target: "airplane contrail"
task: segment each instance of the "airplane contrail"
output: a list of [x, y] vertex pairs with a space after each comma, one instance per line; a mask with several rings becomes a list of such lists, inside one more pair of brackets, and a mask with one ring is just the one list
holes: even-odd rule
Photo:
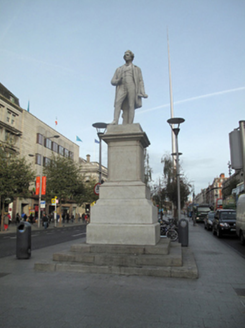
[[[211, 97], [224, 94], [238, 91], [245, 90], [245, 86], [243, 87], [241, 87], [233, 89], [226, 90], [218, 92], [216, 92], [204, 95], [193, 97], [182, 100], [181, 100], [174, 102], [175, 105], [200, 99], [205, 98]], [[168, 107], [171, 105], [168, 103], [159, 106], [144, 110], [141, 111], [140, 109], [139, 114], [156, 110], [162, 108]]]

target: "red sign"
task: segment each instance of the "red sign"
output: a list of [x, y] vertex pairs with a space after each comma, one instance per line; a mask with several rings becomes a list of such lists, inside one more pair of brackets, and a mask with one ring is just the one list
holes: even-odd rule
[[[42, 182], [41, 195], [45, 195], [46, 193], [46, 176], [43, 176], [42, 178]], [[36, 195], [39, 195], [40, 189], [40, 177], [38, 177], [40, 176], [36, 177]]]
[[38, 175], [36, 178], [36, 195], [39, 195], [40, 187], [40, 178]]
[[41, 194], [44, 195], [46, 194], [46, 176], [43, 176], [42, 179], [42, 189]]

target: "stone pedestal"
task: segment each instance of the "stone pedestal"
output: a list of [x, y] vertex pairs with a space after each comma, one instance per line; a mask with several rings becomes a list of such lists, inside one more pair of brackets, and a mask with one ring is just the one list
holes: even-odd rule
[[86, 242], [92, 244], [110, 244], [133, 245], [156, 245], [160, 239], [160, 231], [159, 224], [157, 220], [157, 208], [154, 207], [150, 199], [150, 191], [144, 182], [144, 148], [148, 147], [150, 143], [146, 135], [139, 124], [131, 124], [129, 125], [109, 125], [106, 133], [101, 137], [108, 145], [108, 170], [109, 174], [108, 179], [100, 188], [100, 195], [96, 205], [91, 208], [91, 219], [90, 223], [87, 227], [87, 237]]

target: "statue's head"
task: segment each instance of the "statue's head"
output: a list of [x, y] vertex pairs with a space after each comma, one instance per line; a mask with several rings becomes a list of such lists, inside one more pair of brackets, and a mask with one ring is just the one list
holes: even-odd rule
[[124, 55], [124, 57], [123, 57], [126, 62], [126, 58], [125, 56], [128, 52], [130, 54], [132, 62], [134, 58], [134, 55], [132, 51], [128, 50], [127, 50]]

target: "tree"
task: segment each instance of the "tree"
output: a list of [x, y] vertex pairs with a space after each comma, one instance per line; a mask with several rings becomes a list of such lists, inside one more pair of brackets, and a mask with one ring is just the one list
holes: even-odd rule
[[144, 152], [144, 181], [147, 186], [149, 186], [149, 184], [152, 180], [152, 169], [149, 164], [149, 155], [147, 151], [147, 149], [145, 149]]
[[45, 198], [48, 201], [56, 196], [59, 200], [60, 204], [64, 203], [68, 201], [73, 202], [80, 205], [86, 202], [91, 202], [99, 198], [93, 193], [93, 188], [96, 183], [92, 181], [86, 184], [84, 177], [80, 173], [80, 166], [73, 161], [72, 159], [64, 157], [58, 156], [57, 157], [53, 156], [52, 160], [50, 162], [44, 169], [44, 174], [47, 178], [46, 185], [46, 194]]
[[1, 149], [0, 154], [0, 194], [1, 214], [1, 230], [3, 230], [4, 206], [10, 203], [18, 197], [26, 197], [30, 196], [29, 185], [34, 179], [35, 175], [31, 168], [31, 164], [27, 164], [26, 160], [13, 154], [8, 153], [3, 149]]
[[[177, 206], [178, 201], [177, 192], [177, 186], [176, 169], [170, 156], [169, 155], [165, 155], [162, 160], [162, 163], [164, 163], [163, 171], [165, 186], [165, 193], [169, 200], [173, 202], [176, 210]], [[182, 209], [185, 203], [188, 199], [188, 197], [191, 192], [191, 185], [183, 174], [181, 174], [180, 179], [180, 199], [181, 207]], [[176, 211], [175, 211], [174, 215], [176, 215]]]

